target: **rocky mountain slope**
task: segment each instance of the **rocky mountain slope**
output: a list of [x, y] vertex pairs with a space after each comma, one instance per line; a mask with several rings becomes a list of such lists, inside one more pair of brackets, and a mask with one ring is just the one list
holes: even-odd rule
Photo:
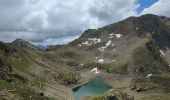
[[[109, 45], [107, 46], [102, 45], [103, 47], [103, 49], [108, 49], [105, 47], [114, 47], [117, 43], [118, 42], [128, 42], [129, 37], [130, 38], [132, 39], [136, 37], [141, 38], [139, 39], [147, 38], [151, 39], [151, 38], [155, 41], [157, 46], [159, 46], [160, 49], [165, 49], [169, 47], [169, 41], [170, 23], [170, 18], [169, 18], [162, 16], [158, 16], [150, 14], [149, 14], [138, 17], [130, 17], [120, 22], [109, 25], [98, 29], [90, 29], [84, 32], [80, 38], [70, 43], [70, 45], [75, 46], [84, 47], [86, 47], [91, 48], [89, 47], [93, 45], [93, 48], [95, 45], [99, 45], [103, 43], [107, 43]], [[135, 41], [134, 42], [135, 44]]]
[[[73, 42], [69, 43], [69, 46], [71, 46], [81, 49], [79, 50], [84, 50], [87, 54], [87, 56], [90, 56], [92, 60], [96, 62], [109, 63], [113, 63], [117, 66], [123, 65], [122, 66], [130, 64], [136, 60], [136, 54], [139, 59], [141, 55], [147, 57], [148, 61], [144, 63], [152, 63], [150, 61], [153, 60], [161, 66], [162, 60], [159, 59], [166, 58], [166, 62], [170, 62], [169, 57], [168, 49], [170, 45], [170, 19], [166, 17], [162, 16], [158, 16], [150, 14], [149, 14], [138, 17], [130, 17], [120, 22], [116, 23], [97, 29], [90, 29], [84, 32], [80, 38], [73, 41]], [[163, 61], [164, 65], [162, 66], [168, 66]], [[147, 53], [147, 55], [143, 55], [142, 53]], [[147, 56], [152, 57], [150, 58], [149, 59]], [[161, 69], [165, 69], [167, 68], [163, 68]], [[154, 57], [156, 56], [157, 58]]]

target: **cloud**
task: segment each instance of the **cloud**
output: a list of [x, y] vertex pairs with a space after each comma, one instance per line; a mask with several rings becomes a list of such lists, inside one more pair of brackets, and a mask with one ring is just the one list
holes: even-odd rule
[[138, 5], [135, 0], [71, 0], [73, 1], [67, 0], [49, 0], [51, 1], [43, 0], [0, 0], [0, 41], [4, 41], [7, 42], [12, 41], [17, 38], [21, 38], [30, 41], [34, 43], [39, 43], [47, 41], [49, 44], [51, 39], [51, 42], [60, 38], [69, 37], [73, 37], [80, 36], [81, 33], [85, 30], [91, 28], [97, 28], [123, 19], [129, 16], [134, 15], [136, 14], [136, 10], [138, 6]]
[[170, 17], [170, 9], [169, 8], [170, 0], [160, 0], [154, 4], [150, 7], [149, 8], [145, 8], [143, 12], [141, 13], [143, 14], [152, 13], [153, 14], [162, 15]]
[[41, 42], [36, 42], [38, 43], [35, 42], [36, 45], [40, 45], [44, 46], [51, 45], [61, 44], [65, 44], [73, 40], [78, 38], [80, 36], [67, 36], [69, 37], [56, 38], [58, 39], [54, 38], [49, 38]]

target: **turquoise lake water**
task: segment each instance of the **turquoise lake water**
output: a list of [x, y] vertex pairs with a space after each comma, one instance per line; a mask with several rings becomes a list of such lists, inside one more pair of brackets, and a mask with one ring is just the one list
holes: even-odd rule
[[81, 86], [74, 88], [73, 90], [75, 98], [75, 100], [82, 100], [80, 99], [84, 96], [97, 96], [102, 94], [107, 91], [111, 88], [109, 85], [104, 82], [104, 78], [103, 80], [102, 78], [98, 76], [99, 77], [94, 77], [96, 78], [92, 79], [85, 84]]

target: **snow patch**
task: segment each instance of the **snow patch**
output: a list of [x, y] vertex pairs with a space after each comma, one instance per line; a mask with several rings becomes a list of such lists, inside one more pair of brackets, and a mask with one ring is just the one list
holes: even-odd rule
[[79, 44], [77, 45], [81, 47], [83, 45]]
[[102, 62], [100, 63], [104, 62], [104, 59], [99, 59], [98, 62]]
[[111, 60], [114, 62], [116, 62], [116, 60]]
[[106, 47], [102, 47], [98, 48], [98, 50], [103, 51], [106, 51], [104, 50], [105, 48]]
[[92, 45], [92, 43], [87, 41], [83, 42], [82, 45], [84, 45], [88, 46]]
[[121, 34], [115, 34], [116, 37], [119, 38], [123, 35]]
[[100, 43], [101, 41], [101, 39], [95, 38], [88, 38], [88, 40], [83, 42], [82, 41], [82, 45], [84, 45], [89, 46], [93, 44]]
[[165, 56], [165, 53], [161, 50], [159, 50], [162, 55]]
[[136, 27], [136, 30], [140, 29], [138, 28], [140, 27]]
[[112, 41], [110, 40], [109, 40], [104, 47], [97, 48], [101, 51], [104, 51], [104, 49], [110, 46]]
[[113, 52], [117, 50], [115, 49], [114, 47]]
[[105, 48], [106, 46], [106, 48], [110, 45], [112, 41], [110, 39], [106, 44]]
[[97, 74], [100, 73], [96, 67], [94, 68], [89, 72], [93, 72]]
[[114, 44], [111, 45], [112, 47], [116, 45]]
[[150, 77], [154, 74], [149, 74], [145, 77]]
[[81, 44], [88, 45], [89, 44], [88, 41], [86, 41]]
[[101, 42], [101, 39], [95, 38], [88, 38], [88, 40], [92, 42], [97, 43]]
[[112, 39], [114, 34], [112, 33], [110, 34], [109, 35], [109, 39]]

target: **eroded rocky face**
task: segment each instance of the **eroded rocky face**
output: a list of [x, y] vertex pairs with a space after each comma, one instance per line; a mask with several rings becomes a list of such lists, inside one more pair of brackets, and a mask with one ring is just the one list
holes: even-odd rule
[[11, 65], [4, 60], [5, 59], [0, 58], [0, 79], [7, 80], [7, 81], [11, 81], [12, 79], [11, 72], [12, 74], [12, 69]]

